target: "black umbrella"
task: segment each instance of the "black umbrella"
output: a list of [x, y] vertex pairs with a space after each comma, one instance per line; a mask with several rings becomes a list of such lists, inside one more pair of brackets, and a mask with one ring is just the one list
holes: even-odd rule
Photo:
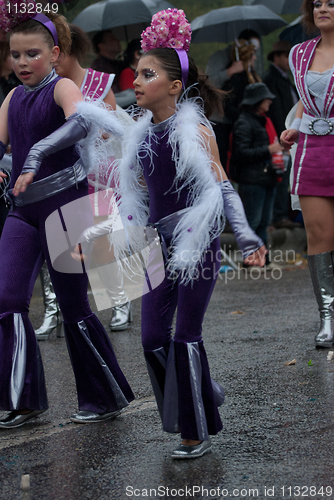
[[159, 11], [169, 8], [173, 8], [173, 5], [164, 0], [106, 0], [92, 4], [85, 9], [73, 20], [73, 24], [77, 25], [86, 32], [92, 34], [102, 30], [111, 29], [115, 35], [119, 40], [128, 40], [140, 37], [142, 31], [148, 26], [151, 21], [152, 15]]
[[300, 13], [300, 8], [303, 0], [243, 0], [243, 5], [249, 6], [252, 5], [257, 5], [261, 4], [269, 8], [273, 11], [279, 14]]
[[281, 40], [285, 40], [290, 42], [292, 46], [315, 37], [320, 33], [318, 31], [311, 34], [307, 34], [301, 22], [302, 17], [300, 16], [291, 23], [280, 33], [279, 37]]
[[207, 42], [222, 42], [227, 43], [237, 38], [241, 31], [248, 29], [252, 29], [260, 36], [266, 35], [275, 30], [288, 24], [285, 20], [263, 5], [251, 6], [246, 6], [238, 5], [238, 6], [216, 9], [194, 19], [191, 24], [192, 32], [192, 42], [196, 43]]

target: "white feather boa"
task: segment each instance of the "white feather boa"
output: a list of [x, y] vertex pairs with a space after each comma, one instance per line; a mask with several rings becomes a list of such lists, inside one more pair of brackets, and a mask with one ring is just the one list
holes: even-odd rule
[[[198, 267], [203, 259], [204, 253], [214, 238], [220, 234], [224, 226], [224, 208], [221, 190], [212, 169], [212, 159], [209, 153], [209, 136], [205, 137], [200, 126], [205, 124], [210, 134], [214, 134], [211, 126], [198, 105], [190, 99], [179, 104], [176, 112], [170, 120], [169, 127], [169, 143], [173, 151], [171, 161], [175, 161], [176, 169], [176, 175], [174, 183], [175, 190], [180, 191], [185, 187], [189, 189], [188, 208], [174, 231], [172, 241], [173, 251], [168, 262], [168, 269], [172, 272], [181, 273], [182, 282], [187, 283], [196, 277]], [[131, 131], [125, 138], [123, 146], [123, 157], [118, 166], [118, 179], [120, 198], [120, 211], [124, 225], [146, 226], [149, 213], [147, 188], [143, 187], [143, 173], [137, 159], [138, 151], [146, 150], [147, 155], [152, 154], [147, 145], [155, 141], [153, 128], [150, 126], [152, 114], [146, 111], [143, 116], [138, 119]], [[143, 241], [131, 243], [137, 251], [143, 248]], [[124, 257], [121, 248], [115, 249], [120, 258]], [[152, 155], [151, 161], [152, 169], [156, 160]], [[146, 135], [150, 135], [150, 139], [144, 143]]]
[[113, 111], [111, 107], [106, 106], [103, 102], [93, 101], [80, 101], [77, 105], [77, 113], [89, 122], [91, 126], [88, 136], [78, 143], [78, 148], [80, 156], [87, 174], [94, 172], [97, 167], [101, 173], [101, 169], [106, 171], [110, 166], [110, 158], [116, 157], [115, 149], [111, 141], [105, 140], [102, 137], [101, 131], [110, 133], [115, 138], [121, 141], [124, 135], [124, 129], [117, 116], [117, 112]]

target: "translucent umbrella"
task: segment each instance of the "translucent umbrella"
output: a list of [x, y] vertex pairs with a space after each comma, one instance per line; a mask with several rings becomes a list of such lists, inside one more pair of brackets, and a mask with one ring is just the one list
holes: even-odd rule
[[194, 19], [191, 24], [192, 32], [192, 43], [211, 42], [220, 42], [227, 43], [237, 38], [241, 31], [248, 29], [252, 29], [260, 36], [266, 35], [275, 30], [286, 25], [287, 22], [268, 8], [262, 5], [250, 6], [245, 6], [240, 5], [236, 6], [212, 10], [205, 14]]
[[154, 13], [169, 8], [173, 8], [173, 5], [164, 0], [105, 0], [93, 4], [84, 9], [73, 21], [73, 24], [77, 25], [86, 32], [92, 34], [102, 30], [111, 29], [115, 35], [119, 40], [127, 40], [140, 37], [141, 33], [149, 24]]

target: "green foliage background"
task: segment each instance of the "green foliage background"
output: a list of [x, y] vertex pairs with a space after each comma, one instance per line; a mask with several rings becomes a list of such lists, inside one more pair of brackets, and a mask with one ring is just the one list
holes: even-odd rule
[[[185, 11], [187, 17], [190, 22], [197, 17], [213, 9], [238, 5], [242, 5], [242, 0], [171, 0], [170, 2], [176, 7]], [[193, 44], [190, 49], [190, 53], [201, 70], [205, 70], [207, 61], [211, 54], [217, 50], [225, 47], [225, 44], [213, 43], [203, 43], [201, 44]], [[78, 2], [68, 3], [68, 11], [64, 14], [70, 22], [86, 7], [96, 2], [92, 0], [79, 0]], [[265, 69], [267, 66], [267, 61], [266, 56], [271, 50], [273, 43], [278, 40], [278, 35], [284, 28], [277, 30], [262, 38], [263, 47], [264, 61]], [[281, 16], [289, 23], [292, 22], [299, 14], [290, 14]]]

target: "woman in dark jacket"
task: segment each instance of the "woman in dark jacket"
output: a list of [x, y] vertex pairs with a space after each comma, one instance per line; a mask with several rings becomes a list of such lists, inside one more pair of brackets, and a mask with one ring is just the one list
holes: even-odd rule
[[273, 160], [281, 161], [281, 167], [283, 167], [282, 149], [278, 141], [277, 136], [271, 121], [265, 115], [272, 101], [275, 97], [263, 83], [255, 83], [247, 86], [244, 93], [244, 97], [241, 103], [242, 109], [240, 115], [233, 128], [232, 153], [230, 163], [230, 175], [232, 179], [239, 183], [239, 193], [242, 199], [249, 225], [267, 245], [267, 227], [270, 223], [275, 195], [275, 188], [278, 178], [277, 171], [273, 165]]

